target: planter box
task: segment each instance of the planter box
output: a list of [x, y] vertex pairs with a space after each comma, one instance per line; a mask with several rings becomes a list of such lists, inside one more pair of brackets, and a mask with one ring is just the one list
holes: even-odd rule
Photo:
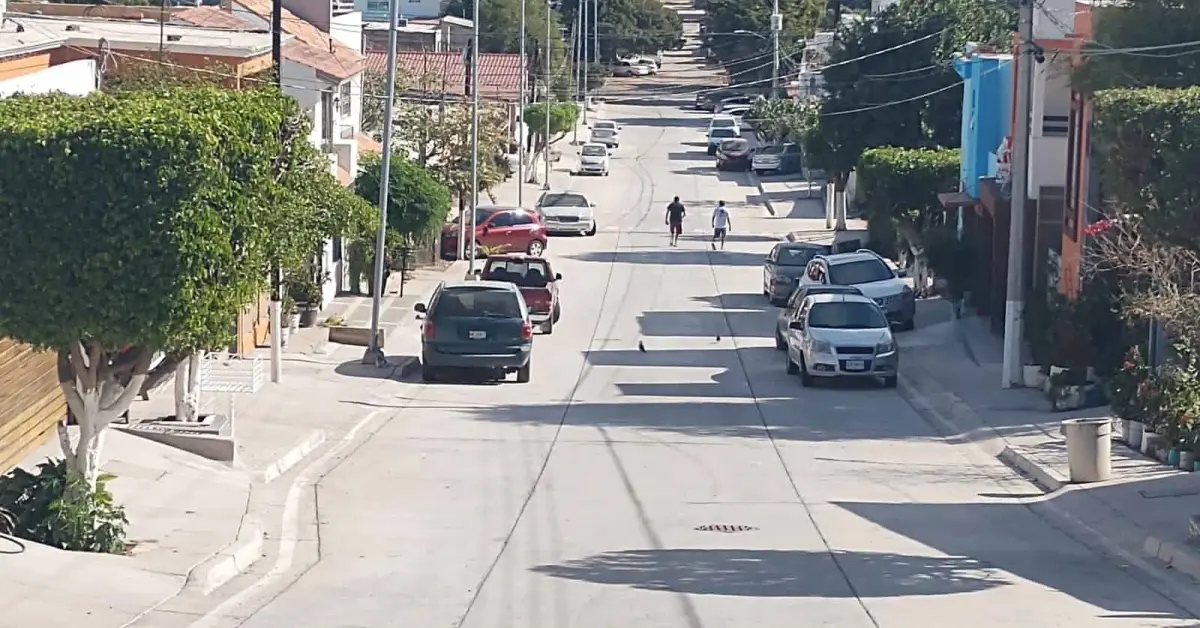
[[[328, 342], [333, 343], [355, 346], [370, 346], [371, 332], [370, 328], [338, 326], [329, 327]], [[384, 346], [384, 340], [385, 336], [382, 329], [377, 332], [377, 346], [382, 349]]]
[[1025, 387], [1036, 389], [1045, 389], [1047, 384], [1048, 376], [1042, 372], [1040, 365], [1024, 365], [1022, 369], [1023, 383]]

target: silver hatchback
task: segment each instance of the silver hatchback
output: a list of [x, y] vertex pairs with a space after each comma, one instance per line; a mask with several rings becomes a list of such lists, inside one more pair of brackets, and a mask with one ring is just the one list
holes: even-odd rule
[[814, 378], [835, 377], [878, 378], [889, 388], [896, 387], [899, 360], [898, 351], [886, 315], [872, 299], [865, 296], [848, 294], [818, 294], [805, 297], [794, 320], [790, 322], [785, 336], [787, 373], [800, 375], [802, 386], [812, 386]]

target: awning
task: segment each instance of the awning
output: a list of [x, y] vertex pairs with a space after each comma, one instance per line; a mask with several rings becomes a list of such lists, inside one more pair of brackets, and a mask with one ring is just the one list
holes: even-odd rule
[[940, 203], [945, 209], [956, 209], [974, 206], [978, 201], [963, 192], [948, 192], [946, 193], [939, 193], [937, 196]]

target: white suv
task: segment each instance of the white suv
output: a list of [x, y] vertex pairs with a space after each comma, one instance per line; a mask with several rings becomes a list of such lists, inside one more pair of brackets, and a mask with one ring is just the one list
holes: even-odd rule
[[915, 326], [915, 295], [906, 281], [887, 262], [883, 257], [868, 249], [860, 249], [856, 252], [817, 256], [808, 264], [799, 285], [821, 284], [826, 285], [847, 285], [857, 287], [862, 294], [874, 300], [886, 314], [889, 321], [898, 325], [901, 330], [912, 330]]

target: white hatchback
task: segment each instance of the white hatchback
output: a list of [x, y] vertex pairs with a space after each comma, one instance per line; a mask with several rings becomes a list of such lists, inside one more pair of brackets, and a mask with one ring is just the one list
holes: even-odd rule
[[609, 176], [609, 150], [607, 146], [601, 143], [586, 143], [581, 148], [579, 155], [579, 159], [578, 174], [593, 174], [605, 176]]
[[620, 132], [619, 127], [615, 122], [607, 120], [601, 120], [594, 122], [591, 126], [591, 135], [589, 143], [595, 143], [602, 144], [611, 148], [615, 148], [619, 147], [620, 139]]

